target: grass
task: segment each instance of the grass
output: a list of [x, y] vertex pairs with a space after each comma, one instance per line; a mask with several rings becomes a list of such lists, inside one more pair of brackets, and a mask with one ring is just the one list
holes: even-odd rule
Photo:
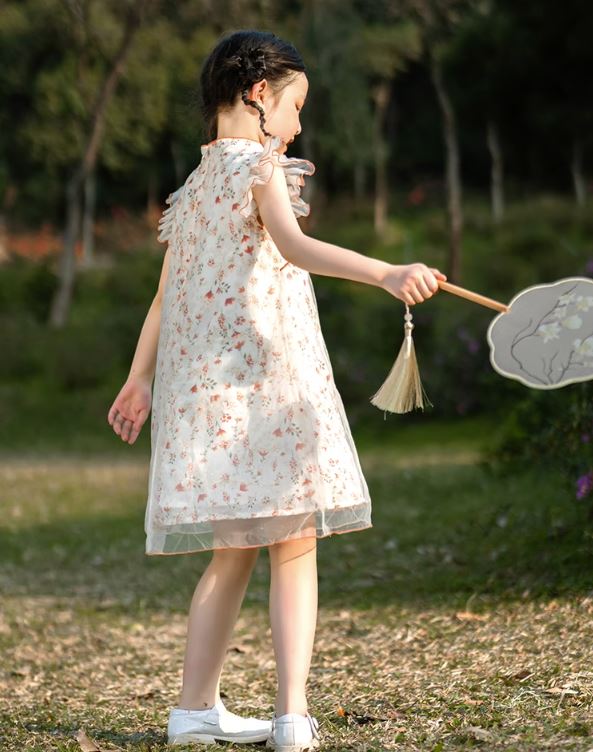
[[[591, 714], [593, 695], [593, 652], [592, 525], [562, 479], [542, 468], [527, 468], [519, 475], [497, 478], [480, 461], [485, 439], [494, 429], [484, 418], [451, 424], [413, 423], [382, 428], [380, 441], [370, 433], [355, 436], [373, 502], [373, 529], [318, 541], [319, 616], [308, 688], [309, 709], [320, 721], [323, 750], [519, 750], [589, 750], [593, 747]], [[111, 455], [4, 455], [0, 460], [0, 481], [5, 499], [0, 537], [0, 747], [4, 750], [84, 750], [81, 729], [101, 750], [165, 750], [167, 709], [177, 702], [181, 678], [187, 611], [192, 592], [210, 556], [145, 557], [143, 524], [148, 458], [123, 445]], [[274, 706], [275, 672], [267, 608], [269, 577], [267, 551], [261, 551], [229, 649], [221, 683], [222, 697], [235, 713], [270, 715]], [[263, 745], [221, 745], [210, 748], [263, 749]]]

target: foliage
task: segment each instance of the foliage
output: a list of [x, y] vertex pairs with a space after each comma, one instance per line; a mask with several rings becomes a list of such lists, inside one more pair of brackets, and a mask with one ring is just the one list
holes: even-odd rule
[[514, 471], [519, 472], [526, 467], [555, 468], [561, 471], [574, 488], [574, 498], [578, 500], [585, 499], [593, 518], [593, 405], [590, 381], [568, 385], [556, 390], [529, 390], [528, 394], [508, 411], [490, 448], [489, 459], [494, 469], [500, 472]]

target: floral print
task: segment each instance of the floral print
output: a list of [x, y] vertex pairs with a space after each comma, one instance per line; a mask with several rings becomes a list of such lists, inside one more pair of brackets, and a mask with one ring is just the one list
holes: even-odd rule
[[491, 350], [490, 359], [494, 368], [503, 375], [516, 379], [530, 387], [544, 389], [556, 388], [572, 383], [591, 379], [593, 374], [593, 281], [585, 277], [569, 277], [550, 284], [534, 285], [525, 289], [513, 298], [508, 311], [500, 314], [491, 322], [487, 334]]
[[322, 537], [371, 527], [371, 501], [321, 331], [315, 295], [310, 273], [284, 260], [259, 217], [251, 186], [269, 181], [275, 165], [283, 168], [295, 216], [306, 216], [310, 210], [299, 194], [305, 178], [316, 170], [311, 162], [279, 154], [280, 137], [268, 137], [264, 143], [244, 138], [220, 138], [201, 147], [202, 160], [182, 186], [169, 196], [159, 224], [159, 240], [169, 243], [169, 271], [163, 296], [151, 419], [151, 453], [145, 521], [146, 551], [148, 555], [185, 553], [217, 548], [262, 546], [306, 536]]

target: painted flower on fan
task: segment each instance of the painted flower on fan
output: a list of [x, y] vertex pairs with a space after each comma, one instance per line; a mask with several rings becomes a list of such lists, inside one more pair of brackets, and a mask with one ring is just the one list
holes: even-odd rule
[[581, 476], [577, 480], [577, 485], [576, 498], [580, 500], [589, 494], [593, 489], [593, 471], [589, 471], [589, 472]]
[[558, 299], [558, 303], [563, 305], [572, 302], [576, 299], [576, 296], [574, 292], [570, 292], [572, 293], [568, 293], [561, 295]]
[[583, 296], [579, 295], [577, 298], [576, 308], [579, 310], [588, 311], [593, 305], [593, 296]]
[[545, 343], [550, 340], [559, 338], [560, 325], [558, 321], [554, 321], [547, 324], [543, 324], [538, 327], [537, 332], [539, 334], [543, 337]]
[[561, 319], [565, 318], [567, 314], [568, 307], [567, 305], [563, 305], [555, 308], [555, 309], [551, 314], [552, 317], [557, 319]]
[[581, 317], [575, 314], [565, 318], [562, 322], [563, 326], [570, 329], [577, 329], [581, 327], [583, 323], [583, 321]]
[[573, 340], [573, 345], [577, 354], [585, 356], [593, 356], [593, 336], [592, 336], [585, 339], [584, 341], [579, 338]]

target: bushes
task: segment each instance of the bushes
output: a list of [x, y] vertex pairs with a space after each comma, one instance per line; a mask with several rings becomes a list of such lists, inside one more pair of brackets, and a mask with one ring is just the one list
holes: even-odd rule
[[[158, 284], [164, 248], [155, 253], [141, 251], [112, 256], [113, 266], [81, 270], [77, 275], [70, 321], [65, 329], [53, 332], [45, 325], [57, 279], [49, 262], [33, 263], [19, 259], [0, 267], [0, 316], [1, 336], [0, 380], [24, 385], [32, 379], [52, 394], [81, 390], [88, 393], [108, 382], [115, 385], [126, 377], [142, 324]], [[546, 200], [510, 205], [506, 220], [498, 227], [489, 222], [486, 202], [469, 209], [463, 249], [461, 285], [505, 302], [526, 286], [553, 281], [561, 276], [593, 274], [592, 223], [567, 202]], [[530, 394], [526, 386], [498, 374], [490, 364], [486, 331], [497, 312], [442, 291], [430, 300], [412, 307], [415, 345], [422, 381], [433, 407], [426, 410], [436, 417], [464, 417], [503, 408], [511, 414]], [[338, 386], [353, 422], [376, 419], [377, 409], [370, 404], [370, 397], [383, 383], [403, 342], [405, 305], [383, 290], [347, 280], [313, 275], [323, 332]], [[393, 241], [381, 245], [373, 235], [370, 221], [330, 215], [330, 206], [315, 236], [397, 264], [418, 261], [444, 269], [447, 245], [445, 211], [417, 208], [406, 210], [404, 216], [393, 218]], [[549, 392], [539, 396], [544, 405], [556, 398]]]
[[17, 259], [0, 268], [0, 317], [2, 357], [0, 361], [0, 379], [7, 381], [25, 381], [29, 378], [46, 382], [48, 389], [62, 391], [93, 388], [110, 379], [124, 378], [127, 373], [144, 318], [154, 295], [160, 272], [161, 257], [144, 254], [131, 258], [127, 257], [109, 269], [80, 270], [76, 283], [71, 313], [68, 324], [63, 329], [52, 329], [46, 325], [51, 299], [57, 283], [55, 276], [47, 263], [32, 263]]
[[574, 498], [579, 500], [586, 498], [593, 514], [593, 487], [588, 480], [592, 478], [593, 467], [593, 390], [590, 382], [582, 382], [551, 390], [530, 389], [527, 393], [502, 419], [500, 431], [491, 441], [486, 460], [495, 472], [521, 471], [526, 467], [556, 468], [561, 471], [574, 490]]

